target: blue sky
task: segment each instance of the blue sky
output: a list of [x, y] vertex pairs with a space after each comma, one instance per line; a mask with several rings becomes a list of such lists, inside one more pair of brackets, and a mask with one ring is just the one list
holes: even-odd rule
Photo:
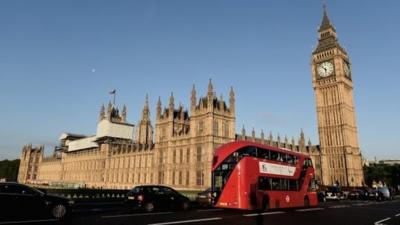
[[[322, 4], [320, 0], [297, 1], [282, 0], [258, 1], [203, 0], [199, 1], [52, 1], [5, 1], [0, 1], [0, 159], [11, 159], [19, 157], [22, 146], [27, 143], [44, 144], [50, 148], [58, 143], [58, 137], [65, 131], [86, 134], [94, 134], [100, 105], [110, 100], [109, 91], [117, 88], [117, 104], [126, 104], [128, 108], [128, 120], [134, 123], [138, 121], [146, 93], [150, 95], [151, 113], [154, 118], [156, 101], [159, 95], [165, 105], [172, 90], [178, 102], [188, 106], [192, 84], [196, 84], [198, 95], [205, 95], [208, 79], [212, 78], [218, 97], [221, 93], [227, 98], [230, 86], [235, 88], [237, 99], [237, 133], [244, 124], [248, 133], [254, 127], [258, 133], [263, 128], [265, 133], [298, 138], [301, 127], [314, 144], [318, 143], [315, 106], [311, 78], [310, 61], [311, 53], [317, 42], [317, 29], [322, 19]], [[336, 0], [328, 2], [328, 14], [338, 33], [339, 41], [347, 50], [351, 58], [357, 121], [361, 149], [365, 157], [383, 159], [400, 158], [398, 141], [400, 137], [399, 70], [400, 2], [395, 0], [378, 1]]]

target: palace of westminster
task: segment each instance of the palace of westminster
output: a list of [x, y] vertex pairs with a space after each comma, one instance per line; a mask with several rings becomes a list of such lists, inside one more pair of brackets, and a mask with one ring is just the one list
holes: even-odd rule
[[174, 97], [171, 93], [168, 104], [164, 108], [159, 97], [156, 108], [156, 120], [154, 128], [150, 119], [150, 113], [147, 95], [140, 120], [136, 126], [127, 122], [127, 110], [125, 106], [120, 110], [111, 103], [106, 107], [101, 107], [96, 134], [89, 136], [63, 133], [60, 138], [60, 143], [49, 158], [44, 156], [44, 147], [24, 146], [22, 150], [18, 181], [22, 183], [78, 185], [82, 187], [127, 189], [140, 184], [164, 184], [180, 190], [200, 190], [211, 186], [211, 167], [214, 150], [222, 144], [237, 140], [248, 140], [305, 153], [311, 156], [316, 172], [316, 178], [322, 185], [332, 185], [338, 182], [342, 186], [363, 186], [362, 156], [359, 147], [352, 90], [353, 86], [348, 54], [339, 44], [335, 28], [330, 22], [324, 7], [323, 19], [318, 31], [318, 44], [312, 54], [312, 80], [315, 96], [319, 138], [319, 145], [312, 145], [310, 141], [306, 141], [302, 130], [297, 144], [293, 138], [289, 141], [286, 136], [283, 141], [279, 136], [274, 140], [272, 133], [265, 137], [263, 131], [257, 138], [254, 130], [247, 136], [244, 127], [239, 135], [235, 133], [236, 124], [235, 93], [231, 87], [228, 103], [216, 96], [211, 80], [208, 85], [208, 91], [204, 97], [198, 97], [194, 85], [191, 93], [190, 110], [185, 109], [182, 105], [176, 106]]

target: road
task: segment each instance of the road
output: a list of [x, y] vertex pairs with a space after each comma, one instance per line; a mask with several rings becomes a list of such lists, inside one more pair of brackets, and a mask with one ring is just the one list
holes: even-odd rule
[[335, 225], [400, 225], [400, 201], [394, 201], [383, 202], [363, 201], [351, 201], [331, 202], [320, 204], [318, 207], [305, 209], [292, 209], [268, 211], [260, 214], [249, 211], [218, 209], [198, 209], [194, 208], [189, 211], [165, 211], [150, 213], [144, 213], [140, 212], [130, 213], [121, 208], [110, 211], [101, 211], [101, 208], [94, 209], [94, 212], [76, 212], [70, 218], [63, 221], [45, 220], [36, 220], [21, 222], [14, 221], [13, 224], [41, 224], [50, 225], [55, 224], [60, 225], [77, 224], [88, 225], [92, 224], [101, 225], [153, 225], [186, 224], [216, 225], [227, 224], [234, 225], [238, 224], [273, 225]]

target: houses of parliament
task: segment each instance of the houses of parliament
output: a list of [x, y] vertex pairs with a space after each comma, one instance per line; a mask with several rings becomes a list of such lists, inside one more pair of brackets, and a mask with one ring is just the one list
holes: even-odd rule
[[96, 133], [89, 136], [66, 133], [61, 135], [59, 144], [51, 156], [44, 156], [44, 146], [35, 147], [31, 145], [24, 146], [22, 150], [18, 179], [21, 183], [74, 185], [78, 187], [127, 189], [139, 184], [164, 184], [180, 190], [201, 190], [211, 186], [211, 167], [214, 150], [220, 145], [237, 140], [247, 140], [310, 154], [316, 171], [316, 178], [322, 185], [363, 186], [362, 156], [359, 148], [353, 95], [353, 86], [350, 60], [346, 51], [339, 44], [336, 31], [329, 19], [324, 7], [323, 18], [318, 31], [318, 44], [312, 53], [311, 65], [312, 81], [315, 97], [318, 126], [319, 145], [312, 145], [310, 141], [306, 141], [302, 130], [296, 142], [294, 138], [266, 135], [262, 131], [258, 136], [254, 130], [249, 134], [243, 129], [238, 135], [235, 131], [236, 123], [235, 92], [231, 87], [228, 101], [217, 97], [213, 84], [209, 81], [208, 88], [204, 96], [199, 96], [194, 85], [190, 94], [190, 108], [175, 104], [175, 98], [172, 93], [167, 104], [163, 104], [159, 97], [156, 107], [156, 120], [154, 126], [150, 118], [150, 108], [147, 95], [140, 119], [136, 125], [127, 122], [127, 109], [124, 105], [121, 110], [114, 104], [103, 105], [100, 110]]

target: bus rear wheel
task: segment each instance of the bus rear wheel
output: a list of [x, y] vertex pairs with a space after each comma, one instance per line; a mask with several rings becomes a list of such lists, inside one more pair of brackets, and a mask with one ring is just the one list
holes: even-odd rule
[[269, 199], [268, 198], [264, 198], [262, 202], [262, 210], [267, 211], [269, 210]]

